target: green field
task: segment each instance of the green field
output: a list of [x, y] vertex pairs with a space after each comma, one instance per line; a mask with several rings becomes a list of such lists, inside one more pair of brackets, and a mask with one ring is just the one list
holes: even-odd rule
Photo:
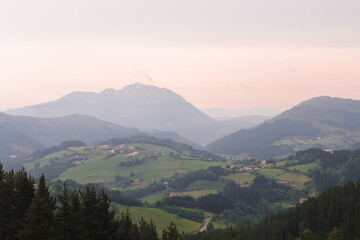
[[230, 179], [236, 182], [236, 183], [241, 185], [242, 186], [246, 186], [244, 187], [250, 186], [255, 177], [253, 174], [244, 172], [245, 173], [238, 173], [232, 174], [226, 177], [228, 179]]
[[[157, 227], [158, 234], [161, 234], [162, 229], [166, 228], [170, 223], [172, 221], [175, 223], [179, 232], [191, 232], [195, 231], [201, 227], [200, 223], [185, 219], [178, 217], [177, 215], [168, 213], [163, 210], [155, 208], [133, 207], [129, 207], [130, 215], [134, 223], [138, 223], [142, 216], [148, 223], [152, 219], [154, 223]], [[114, 209], [116, 216], [121, 216], [121, 212], [125, 212], [128, 207], [115, 203], [111, 204], [112, 209]]]
[[115, 179], [116, 175], [133, 179], [136, 182], [142, 182], [142, 185], [131, 188], [136, 188], [145, 186], [150, 183], [166, 178], [169, 178], [176, 173], [184, 173], [190, 170], [193, 171], [201, 169], [205, 169], [211, 166], [223, 166], [227, 164], [223, 162], [216, 162], [195, 160], [177, 159], [170, 155], [170, 152], [174, 152], [174, 150], [165, 147], [146, 144], [131, 144], [141, 149], [138, 158], [142, 158], [144, 153], [151, 153], [156, 152], [161, 153], [161, 156], [154, 159], [150, 159], [141, 164], [127, 167], [120, 167], [118, 163], [125, 161], [135, 161], [135, 157], [127, 157], [126, 155], [122, 154], [115, 155], [109, 159], [105, 158], [109, 151], [100, 152], [94, 157], [89, 156], [87, 160], [76, 162], [77, 166], [68, 169], [57, 178], [61, 180], [72, 179], [80, 183], [102, 183], [109, 187], [113, 187], [118, 188]]
[[201, 180], [197, 180], [193, 182], [184, 190], [190, 191], [193, 190], [204, 190], [202, 189], [209, 190], [213, 190], [220, 191], [222, 188], [222, 183], [219, 181], [211, 181]]
[[259, 172], [266, 177], [273, 178], [275, 178], [280, 175], [284, 173], [285, 173], [285, 171], [281, 169], [261, 169]]
[[297, 170], [303, 173], [307, 173], [308, 171], [308, 170], [312, 169], [312, 170], [316, 168], [320, 168], [320, 165], [315, 162], [313, 162], [311, 163], [306, 164], [291, 166], [292, 167], [288, 167], [288, 169], [294, 171], [292, 170]]
[[54, 153], [50, 154], [42, 158], [35, 161], [27, 162], [23, 164], [26, 170], [30, 170], [30, 169], [34, 168], [35, 164], [38, 163], [40, 164], [40, 167], [42, 167], [45, 165], [51, 164], [50, 163], [50, 159], [55, 157], [60, 158], [60, 159], [64, 157], [64, 154], [70, 155], [74, 153], [74, 152], [66, 150], [62, 151], [61, 151]]
[[302, 174], [300, 174], [289, 172], [285, 172], [285, 173], [278, 176], [275, 178], [281, 181], [286, 180], [290, 182], [288, 183], [292, 185], [294, 184], [296, 189], [300, 190], [304, 189], [304, 183], [305, 183], [311, 180], [310, 178]]
[[304, 188], [304, 183], [305, 183], [311, 180], [310, 178], [302, 174], [290, 172], [285, 171], [281, 169], [261, 169], [260, 173], [267, 177], [279, 180], [280, 181], [285, 181], [283, 180], [289, 181], [290, 186], [291, 185], [295, 185], [295, 188], [301, 190]]
[[182, 195], [186, 196], [190, 196], [194, 198], [198, 198], [206, 195], [213, 194], [215, 194], [219, 191], [215, 190], [195, 190], [193, 191], [188, 191], [182, 192]]
[[166, 192], [167, 193], [157, 194], [152, 194], [144, 197], [139, 200], [146, 202], [147, 202], [151, 204], [157, 203], [156, 202], [161, 200], [165, 197], [169, 196], [170, 195]]
[[287, 161], [278, 161], [280, 162], [276, 162], [275, 165], [276, 167], [280, 167], [285, 165], [289, 162]]

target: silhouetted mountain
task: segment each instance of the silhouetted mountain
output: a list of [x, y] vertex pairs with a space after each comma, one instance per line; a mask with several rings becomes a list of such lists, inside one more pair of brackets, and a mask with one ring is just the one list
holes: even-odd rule
[[306, 101], [289, 110], [282, 113], [274, 118], [252, 128], [238, 131], [230, 135], [215, 141], [207, 146], [208, 150], [213, 152], [234, 155], [245, 153], [252, 157], [261, 158], [270, 158], [285, 154], [293, 153], [294, 151], [313, 147], [335, 149], [352, 147], [354, 143], [360, 141], [360, 101], [355, 100], [326, 97], [318, 97]]
[[125, 87], [121, 90], [107, 89], [100, 93], [76, 92], [67, 95], [61, 98], [56, 101], [7, 111], [7, 113], [14, 115], [24, 115], [36, 117], [58, 117], [73, 114], [83, 114], [91, 116], [123, 126], [131, 127], [135, 127], [143, 131], [154, 129], [162, 131], [174, 131], [178, 133], [182, 136], [199, 144], [207, 144], [214, 140], [226, 135], [243, 127], [240, 122], [218, 122], [205, 114], [196, 108], [179, 95], [167, 89], [158, 87], [140, 84], [134, 84]]
[[270, 118], [275, 116], [281, 113], [281, 111], [277, 109], [269, 109], [261, 108], [245, 109], [231, 110], [219, 108], [209, 108], [207, 109], [203, 109], [202, 111], [209, 116], [215, 119], [228, 119], [241, 117], [252, 116], [267, 116]]
[[32, 138], [20, 132], [0, 126], [0, 159], [9, 155], [20, 152], [25, 153], [31, 153], [33, 150], [38, 149], [43, 147], [43, 145]]
[[80, 140], [87, 143], [91, 143], [115, 137], [125, 137], [139, 132], [137, 129], [121, 127], [111, 123], [106, 122], [90, 117], [82, 115], [74, 115], [57, 118], [39, 118], [20, 116], [11, 116], [6, 114], [0, 113], [0, 144], [1, 152], [7, 154], [14, 152], [26, 152], [30, 153], [35, 150], [45, 147], [56, 145], [67, 140]]
[[169, 139], [178, 143], [184, 143], [188, 145], [192, 146], [197, 149], [204, 150], [205, 148], [185, 138], [181, 136], [177, 133], [172, 131], [163, 131], [153, 130], [151, 131], [147, 131], [145, 132], [146, 134], [155, 138], [166, 140]]

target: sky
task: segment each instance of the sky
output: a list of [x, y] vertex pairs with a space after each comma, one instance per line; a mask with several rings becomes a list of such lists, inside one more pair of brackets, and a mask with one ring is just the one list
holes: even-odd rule
[[216, 107], [230, 109], [273, 108], [285, 110], [309, 98], [325, 95], [344, 98], [360, 99], [360, 1], [356, 0], [203, 0], [55, 0], [13, 0], [0, 2], [0, 111], [55, 100], [73, 91], [84, 91], [99, 92], [107, 88], [121, 89], [128, 84], [141, 83], [167, 88], [179, 94], [200, 109]]

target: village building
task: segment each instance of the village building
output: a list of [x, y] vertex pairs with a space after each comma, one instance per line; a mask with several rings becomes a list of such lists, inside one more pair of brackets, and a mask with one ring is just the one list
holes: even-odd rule
[[183, 195], [181, 193], [177, 192], [171, 192], [170, 195], [170, 197], [180, 197]]

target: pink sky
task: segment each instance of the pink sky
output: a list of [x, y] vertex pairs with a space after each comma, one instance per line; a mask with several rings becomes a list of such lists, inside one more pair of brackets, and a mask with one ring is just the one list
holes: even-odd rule
[[275, 0], [270, 5], [268, 0], [248, 1], [227, 0], [225, 5], [222, 1], [191, 1], [171, 2], [163, 0], [146, 1], [134, 0], [115, 1], [83, 0], [64, 2], [38, 0], [30, 1], [7, 1], [0, 10], [0, 111], [13, 108], [55, 100], [73, 91], [90, 91], [99, 92], [107, 88], [120, 89], [129, 84], [140, 82], [170, 89], [179, 94], [200, 109], [215, 107], [230, 109], [269, 108], [288, 109], [306, 99], [323, 95], [346, 98], [360, 99], [360, 16], [357, 11], [360, 6], [360, 1], [351, 0], [344, 2], [332, 0], [319, 0], [315, 3], [309, 0], [297, 1]]

